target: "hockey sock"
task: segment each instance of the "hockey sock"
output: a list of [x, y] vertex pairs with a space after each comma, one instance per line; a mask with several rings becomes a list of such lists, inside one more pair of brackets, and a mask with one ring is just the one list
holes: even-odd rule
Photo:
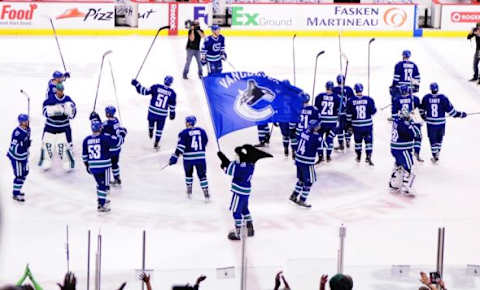
[[193, 181], [193, 177], [185, 177], [185, 182], [187, 187], [192, 187]]
[[16, 177], [13, 182], [13, 194], [14, 196], [19, 195], [21, 194], [21, 190], [25, 181], [25, 179], [24, 178]]
[[102, 206], [105, 204], [106, 199], [107, 195], [107, 191], [102, 190], [98, 189], [97, 190], [97, 194], [98, 204]]
[[112, 167], [112, 171], [114, 178], [114, 179], [118, 179], [120, 176], [120, 168], [117, 168], [113, 169]]
[[204, 179], [203, 177], [200, 181], [200, 186], [202, 189], [207, 188], [208, 188], [208, 181], [206, 177]]
[[295, 194], [293, 195], [297, 196], [302, 192], [303, 188], [303, 183], [301, 182], [297, 182], [295, 186], [294, 192], [291, 194]]
[[157, 145], [160, 140], [162, 136], [162, 132], [164, 131], [161, 130], [156, 130], [155, 135], [155, 142]]
[[305, 202], [309, 194], [310, 190], [311, 187], [309, 186], [304, 186], [303, 189], [302, 194], [301, 192], [300, 200]]
[[367, 156], [371, 156], [371, 155], [373, 151], [373, 144], [371, 143], [366, 143], [366, 154]]

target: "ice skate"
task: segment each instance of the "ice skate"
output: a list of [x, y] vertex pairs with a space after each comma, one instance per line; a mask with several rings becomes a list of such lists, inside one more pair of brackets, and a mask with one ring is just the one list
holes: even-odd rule
[[97, 207], [97, 211], [101, 213], [103, 213], [110, 212], [111, 210], [109, 205], [110, 204], [106, 202], [102, 205], [99, 204]]
[[12, 199], [13, 197], [13, 201], [14, 200], [18, 202], [25, 202], [25, 194], [23, 193], [19, 193], [21, 194], [13, 195]]
[[192, 185], [187, 185], [187, 189], [186, 191], [188, 200], [189, 199], [191, 199], [192, 195]]
[[312, 205], [307, 203], [306, 201], [299, 199], [296, 203], [297, 205], [307, 208], [311, 208], [312, 206]]
[[419, 153], [415, 153], [415, 157], [417, 161], [422, 163], [425, 161], [420, 157]]
[[230, 231], [227, 236], [229, 240], [236, 241], [241, 240], [240, 235], [240, 231], [236, 229], [231, 231]]
[[367, 164], [371, 166], [374, 166], [374, 164], [371, 159], [371, 156], [367, 156], [365, 161], [366, 161]]
[[210, 199], [210, 197], [208, 188], [204, 188], [202, 189], [204, 194], [205, 200], [207, 203]]
[[247, 236], [249, 237], [253, 237], [254, 235], [254, 230], [253, 223], [250, 221], [249, 223], [248, 221], [246, 225], [247, 229]]
[[110, 185], [114, 187], [120, 187], [122, 183], [120, 178], [119, 177], [115, 177], [113, 181], [110, 182]]
[[291, 195], [290, 194], [289, 200], [295, 203], [297, 203], [298, 194], [294, 191]]

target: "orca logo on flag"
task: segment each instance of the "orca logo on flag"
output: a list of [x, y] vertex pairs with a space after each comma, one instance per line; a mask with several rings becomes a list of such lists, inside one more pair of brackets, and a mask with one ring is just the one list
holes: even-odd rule
[[267, 119], [274, 115], [275, 111], [271, 105], [268, 105], [260, 109], [252, 108], [262, 100], [271, 103], [276, 97], [275, 93], [271, 90], [265, 87], [258, 86], [257, 82], [253, 79], [247, 79], [247, 88], [244, 90], [239, 90], [239, 93], [234, 103], [234, 109], [237, 114], [246, 119], [250, 121], [262, 121]]

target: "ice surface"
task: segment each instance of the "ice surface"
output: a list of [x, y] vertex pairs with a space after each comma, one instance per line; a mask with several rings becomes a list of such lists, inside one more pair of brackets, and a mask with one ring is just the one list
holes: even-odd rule
[[[62, 70], [54, 39], [50, 37], [3, 37], [0, 71], [1, 85], [0, 153], [4, 156], [18, 113], [26, 111], [26, 101], [18, 91], [22, 88], [32, 95], [32, 126], [33, 143], [30, 156], [30, 170], [24, 189], [28, 201], [23, 205], [14, 204], [10, 196], [13, 175], [7, 157], [0, 164], [3, 220], [0, 283], [17, 281], [28, 262], [36, 277], [45, 288], [51, 289], [65, 272], [65, 225], [70, 227], [71, 269], [81, 277], [79, 287], [85, 287], [87, 229], [103, 234], [103, 257], [104, 289], [113, 289], [124, 280], [134, 281], [134, 269], [141, 268], [141, 231], [147, 229], [147, 268], [154, 268], [154, 289], [168, 289], [166, 285], [191, 281], [200, 273], [208, 273], [204, 289], [236, 289], [238, 283], [226, 280], [216, 280], [215, 267], [235, 266], [239, 264], [240, 245], [226, 240], [226, 234], [234, 226], [228, 208], [231, 195], [229, 188], [230, 180], [220, 169], [216, 154], [217, 149], [201, 84], [196, 77], [196, 65], [192, 63], [189, 81], [181, 80], [185, 55], [183, 38], [163, 37], [158, 40], [139, 78], [144, 86], [163, 81], [165, 73], [176, 77], [173, 86], [178, 96], [177, 119], [166, 123], [160, 152], [154, 152], [147, 136], [146, 115], [149, 97], [138, 95], [130, 84], [150, 43], [151, 37], [61, 37], [60, 41], [71, 78], [65, 82], [66, 92], [77, 102], [78, 116], [71, 122], [77, 169], [66, 175], [59, 167], [44, 173], [37, 167], [44, 119], [40, 113], [48, 79], [54, 70]], [[390, 125], [387, 110], [378, 113], [374, 120], [374, 168], [354, 162], [354, 152], [334, 153], [332, 163], [317, 167], [318, 182], [313, 186], [310, 200], [314, 208], [306, 210], [294, 206], [287, 200], [295, 184], [295, 168], [292, 161], [283, 158], [280, 131], [275, 128], [269, 150], [275, 155], [275, 159], [259, 161], [253, 180], [251, 210], [256, 228], [256, 237], [248, 239], [249, 289], [272, 289], [274, 272], [282, 268], [297, 289], [314, 289], [322, 272], [335, 273], [335, 258], [338, 245], [338, 228], [343, 222], [347, 227], [345, 270], [357, 275], [357, 289], [385, 289], [394, 283], [400, 289], [409, 289], [388, 278], [392, 264], [435, 265], [436, 227], [446, 226], [446, 264], [460, 266], [478, 263], [480, 259], [479, 166], [480, 117], [474, 116], [462, 120], [449, 118], [440, 164], [434, 166], [429, 162], [430, 152], [427, 138], [422, 142], [422, 155], [426, 162], [415, 167], [417, 198], [411, 199], [392, 196], [386, 188], [393, 160], [389, 152]], [[372, 93], [378, 108], [390, 103], [388, 88], [391, 82], [394, 64], [399, 60], [402, 49], [410, 49], [420, 69], [422, 80], [420, 95], [426, 94], [429, 82], [436, 81], [457, 109], [469, 112], [480, 111], [479, 87], [466, 81], [470, 77], [472, 47], [463, 39], [378, 38], [372, 45]], [[92, 109], [101, 55], [109, 48], [117, 80], [123, 123], [130, 131], [121, 154], [122, 189], [111, 189], [112, 212], [104, 216], [96, 213], [95, 180], [85, 172], [80, 155], [82, 139], [89, 133], [88, 116]], [[186, 200], [182, 163], [158, 172], [174, 150], [178, 133], [184, 126], [183, 118], [189, 114], [196, 114], [199, 126], [205, 127], [211, 139], [207, 149], [208, 171], [212, 202], [204, 204], [198, 182], [195, 178], [193, 200]], [[292, 80], [291, 38], [237, 38], [227, 38], [227, 54], [238, 70], [262, 71], [276, 78]], [[327, 51], [319, 60], [316, 93], [322, 92], [325, 81], [334, 79], [340, 68], [337, 38], [297, 38], [297, 85], [311, 93], [315, 56], [320, 49]], [[347, 83], [363, 82], [366, 88], [367, 74], [367, 38], [349, 38], [342, 41], [343, 49], [350, 61]], [[232, 158], [234, 145], [257, 142], [255, 128], [249, 128], [226, 136], [220, 140], [221, 149]], [[115, 104], [109, 71], [103, 73], [97, 107], [102, 116], [105, 105]], [[458, 283], [456, 289], [474, 289], [479, 278], [472, 278], [473, 283]], [[128, 284], [127, 289], [138, 288], [138, 284]], [[416, 271], [410, 281], [416, 282]]]

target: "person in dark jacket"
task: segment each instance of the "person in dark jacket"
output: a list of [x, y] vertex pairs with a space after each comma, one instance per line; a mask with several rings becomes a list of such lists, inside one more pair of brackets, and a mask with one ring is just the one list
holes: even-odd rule
[[475, 38], [476, 45], [475, 54], [474, 52], [473, 66], [474, 74], [471, 80], [469, 81], [477, 81], [478, 84], [480, 84], [478, 67], [480, 60], [480, 22], [476, 24], [476, 25], [469, 34], [468, 33], [467, 39], [472, 40], [470, 39]]

